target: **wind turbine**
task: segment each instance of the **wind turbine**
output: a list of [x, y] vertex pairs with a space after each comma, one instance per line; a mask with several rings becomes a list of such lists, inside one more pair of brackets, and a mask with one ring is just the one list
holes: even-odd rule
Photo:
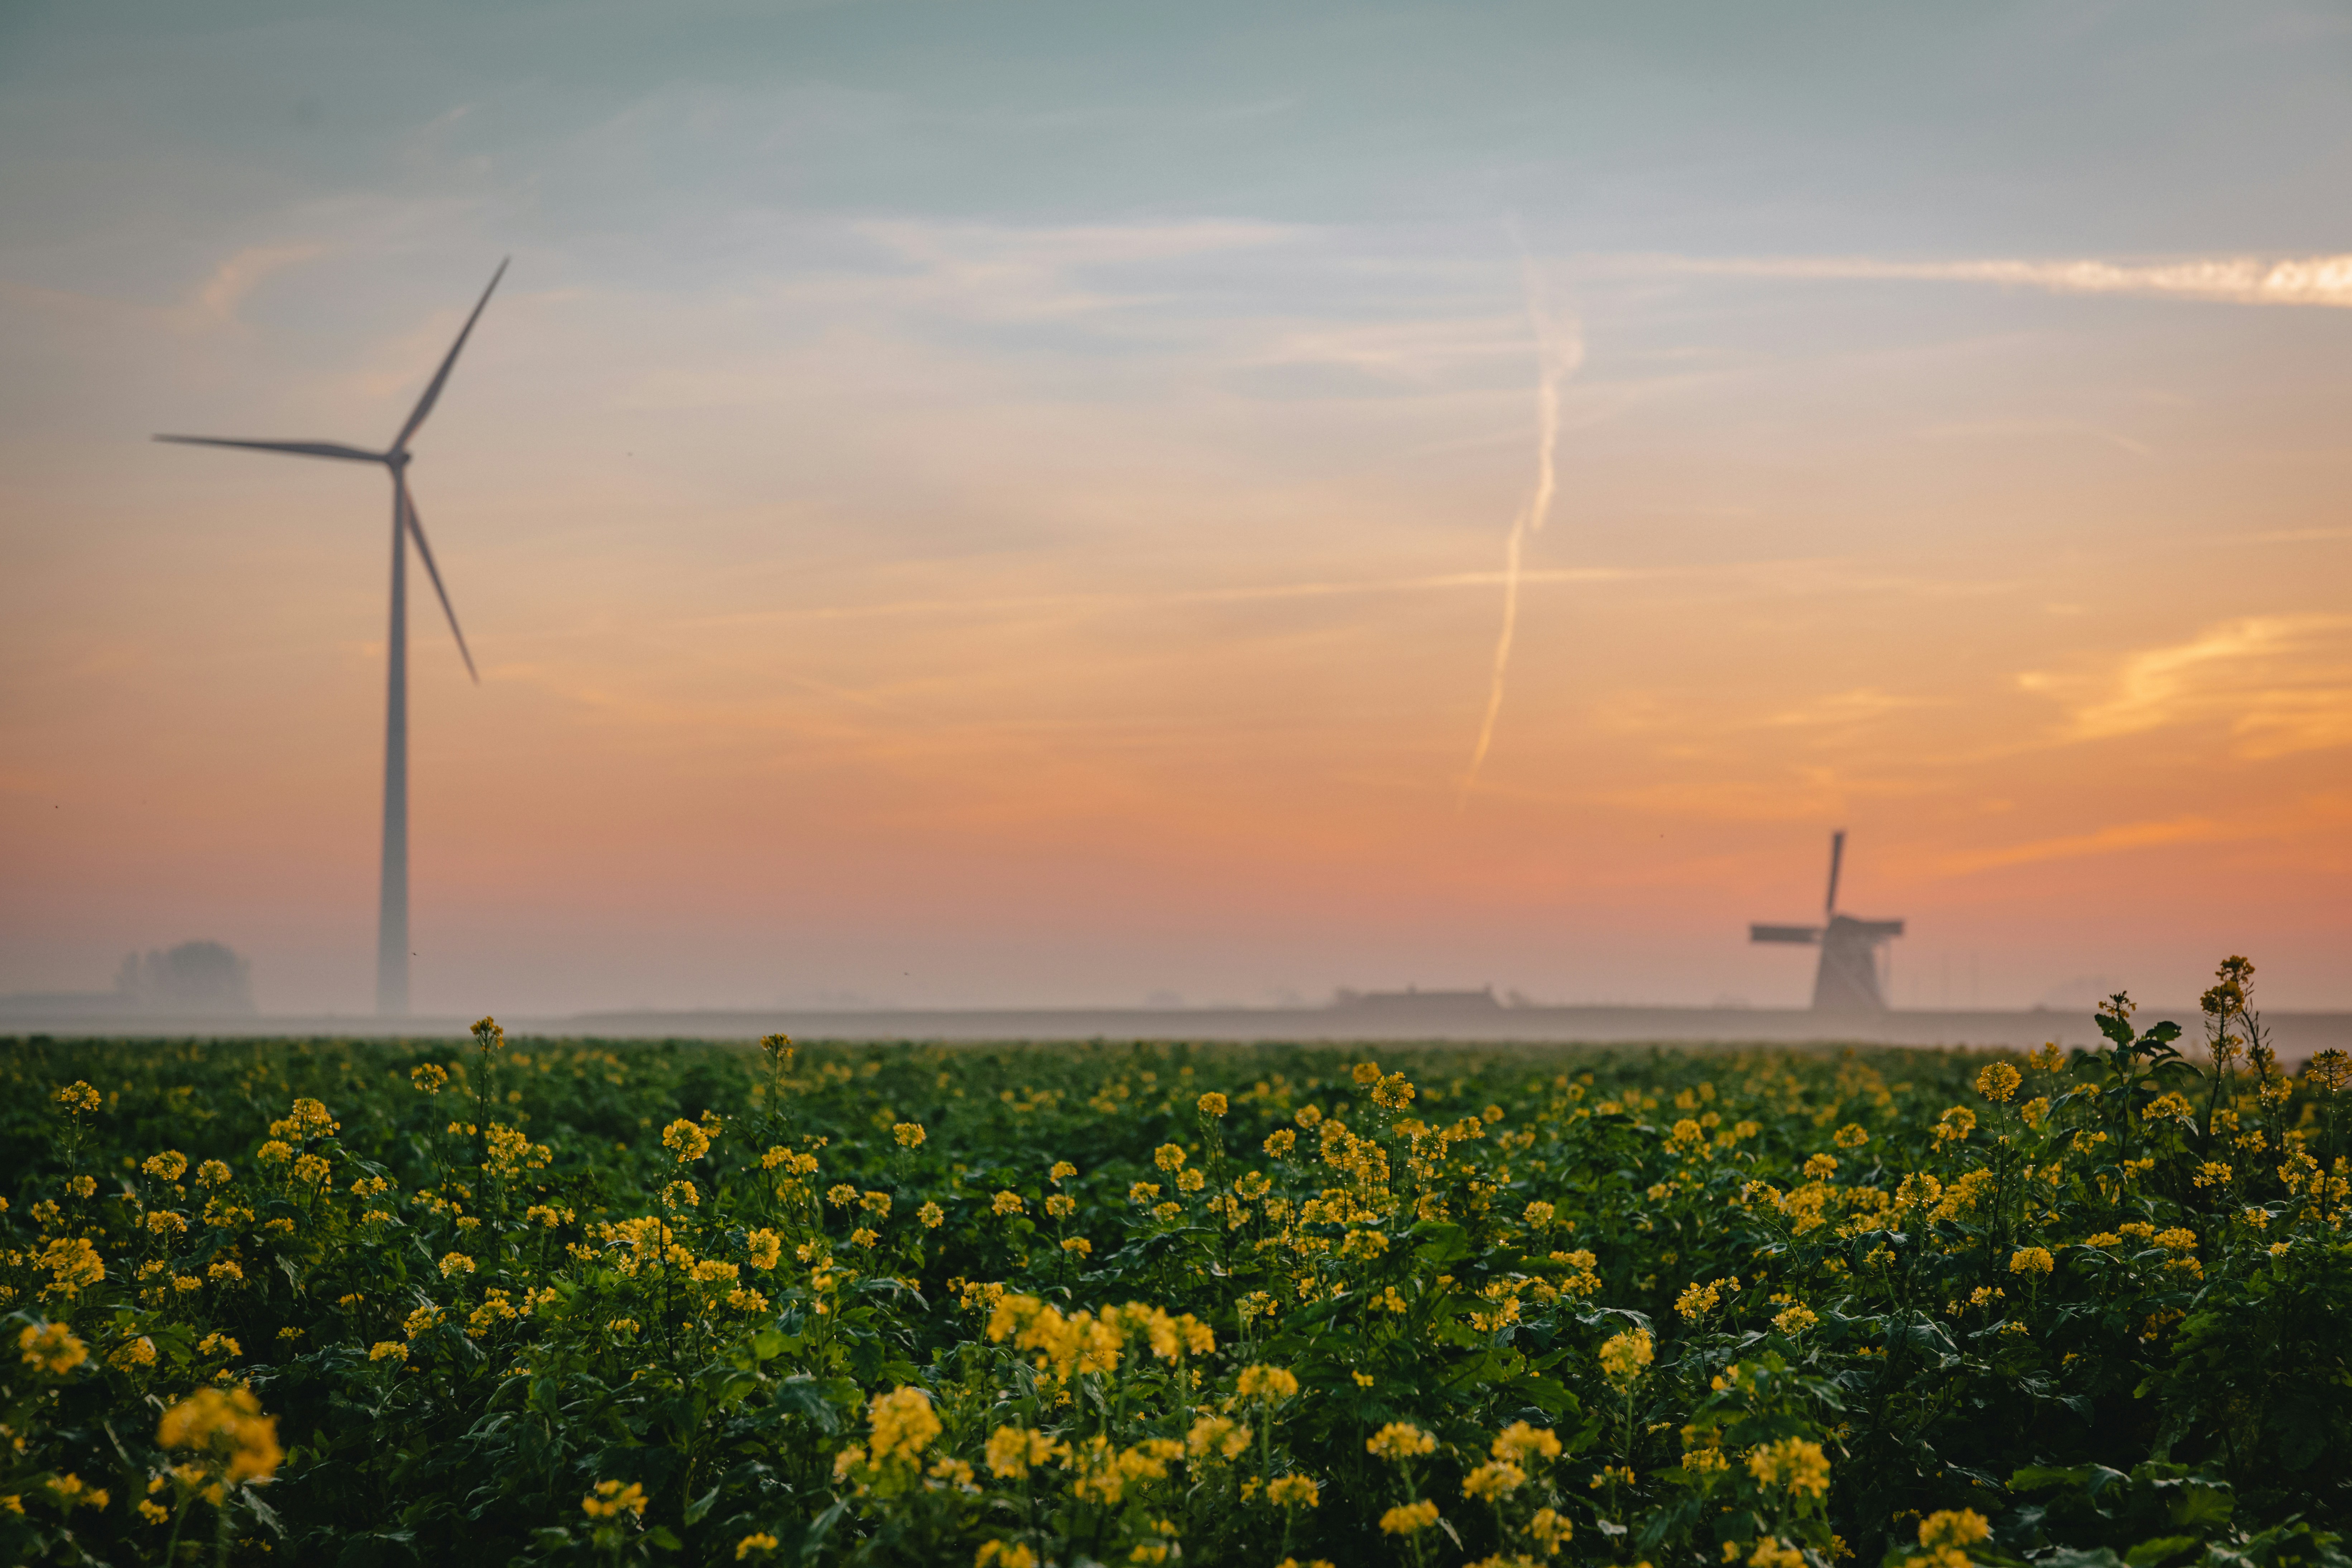
[[1813, 1010], [1833, 1012], [1882, 1012], [1887, 1009], [1879, 983], [1876, 955], [1879, 945], [1904, 933], [1904, 921], [1865, 921], [1836, 912], [1836, 898], [1846, 833], [1842, 828], [1833, 834], [1828, 888], [1824, 907], [1825, 926], [1751, 924], [1751, 942], [1817, 944], [1822, 948], [1812, 1004]]
[[469, 675], [478, 686], [479, 679], [417, 514], [405, 478], [410, 442], [433, 409], [468, 337], [508, 266], [501, 262], [436, 374], [390, 446], [381, 452], [330, 442], [250, 440], [159, 434], [157, 441], [242, 449], [381, 465], [389, 471], [393, 486], [393, 510], [387, 698], [376, 1004], [379, 1016], [405, 1016], [409, 1006], [409, 963], [405, 546], [412, 537], [446, 616]]

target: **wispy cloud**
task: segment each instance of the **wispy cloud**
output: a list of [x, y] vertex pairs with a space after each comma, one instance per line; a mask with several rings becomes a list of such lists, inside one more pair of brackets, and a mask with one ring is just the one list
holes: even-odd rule
[[2088, 680], [2032, 671], [2019, 678], [2023, 688], [2068, 699], [2067, 740], [2100, 741], [2198, 721], [2223, 723], [2239, 756], [2259, 759], [2352, 744], [2352, 616], [2304, 615], [2243, 617], [2210, 626], [2186, 641], [2134, 652], [2103, 679]]
[[1622, 271], [1803, 280], [1876, 280], [1979, 283], [2073, 294], [2142, 296], [2253, 304], [2352, 307], [2352, 255], [2273, 259], [2247, 257], [2200, 258], [2139, 263], [2088, 259], [1990, 259], [1906, 262], [1866, 258], [1704, 258], [1651, 255], [1584, 258], [1582, 269], [1605, 273]]
[[2044, 838], [1999, 847], [1957, 852], [1940, 857], [1932, 863], [1932, 871], [1946, 876], [1963, 876], [1994, 869], [2151, 847], [2208, 842], [2246, 837], [2244, 830], [2229, 828], [2206, 817], [2191, 816], [2170, 820], [2119, 825], [2085, 834]]

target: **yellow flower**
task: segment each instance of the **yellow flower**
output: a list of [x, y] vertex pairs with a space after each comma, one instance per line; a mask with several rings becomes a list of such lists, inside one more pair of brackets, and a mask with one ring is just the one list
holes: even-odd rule
[[1185, 1151], [1179, 1145], [1171, 1142], [1160, 1145], [1154, 1152], [1154, 1161], [1158, 1167], [1164, 1172], [1173, 1173], [1184, 1164], [1186, 1158]]
[[1197, 1109], [1202, 1115], [1212, 1118], [1222, 1118], [1227, 1114], [1229, 1107], [1226, 1096], [1222, 1093], [1213, 1091], [1201, 1095], [1197, 1102]]
[[1817, 1325], [1819, 1321], [1818, 1316], [1802, 1303], [1791, 1303], [1773, 1318], [1775, 1328], [1786, 1335], [1794, 1335]]
[[742, 1561], [756, 1552], [763, 1554], [773, 1552], [779, 1544], [778, 1538], [764, 1531], [756, 1531], [743, 1537], [738, 1543], [735, 1553], [736, 1561]]
[[1523, 1216], [1524, 1222], [1531, 1227], [1539, 1229], [1547, 1227], [1552, 1223], [1556, 1213], [1555, 1207], [1551, 1203], [1537, 1199], [1527, 1205]]
[[1684, 1289], [1675, 1303], [1677, 1312], [1687, 1321], [1696, 1322], [1720, 1304], [1721, 1283], [1717, 1282], [1703, 1285], [1695, 1281]]
[[1269, 1502], [1286, 1509], [1299, 1507], [1314, 1508], [1319, 1506], [1319, 1486], [1312, 1479], [1304, 1476], [1289, 1475], [1270, 1480], [1266, 1487], [1266, 1496]]
[[869, 1419], [872, 1429], [871, 1450], [873, 1462], [878, 1465], [901, 1456], [912, 1460], [942, 1431], [942, 1425], [933, 1410], [928, 1394], [921, 1388], [902, 1385], [890, 1393], [875, 1396], [869, 1404]]
[[459, 1252], [453, 1251], [441, 1258], [438, 1266], [439, 1272], [445, 1279], [460, 1273], [470, 1275], [476, 1271], [475, 1262], [470, 1257]]
[[853, 1245], [870, 1249], [878, 1245], [879, 1237], [877, 1233], [870, 1228], [860, 1227], [853, 1231], [850, 1240]]
[[617, 1480], [604, 1480], [596, 1483], [593, 1491], [583, 1498], [582, 1509], [591, 1519], [614, 1519], [625, 1512], [633, 1517], [641, 1517], [648, 1500], [640, 1484], [633, 1482], [625, 1486]]
[[927, 1201], [917, 1211], [918, 1221], [927, 1228], [938, 1228], [943, 1224], [944, 1213], [939, 1203]]
[[1495, 1502], [1525, 1482], [1526, 1474], [1518, 1466], [1504, 1461], [1496, 1461], [1476, 1468], [1465, 1478], [1462, 1489], [1465, 1496]]
[[2038, 1247], [2029, 1247], [2014, 1250], [2009, 1264], [2009, 1271], [2019, 1274], [2050, 1274], [2054, 1267], [2054, 1260], [2051, 1252], [2045, 1248]]
[[1410, 1535], [1434, 1525], [1439, 1519], [1439, 1511], [1433, 1500], [1424, 1500], [1417, 1502], [1391, 1508], [1381, 1517], [1380, 1527], [1384, 1533]]
[[1043, 1435], [1010, 1426], [999, 1426], [992, 1433], [985, 1446], [984, 1460], [992, 1474], [1002, 1479], [1018, 1479], [1026, 1476], [1032, 1467], [1042, 1465], [1055, 1455], [1058, 1447]]
[[1849, 1123], [1837, 1131], [1832, 1139], [1833, 1143], [1841, 1149], [1851, 1150], [1862, 1147], [1869, 1142], [1869, 1132], [1858, 1123]]
[[371, 1362], [394, 1360], [404, 1363], [408, 1360], [409, 1347], [403, 1342], [378, 1342], [372, 1345], [369, 1354]]
[[231, 1171], [226, 1163], [217, 1160], [207, 1160], [197, 1168], [197, 1180], [203, 1184], [215, 1186], [225, 1184], [231, 1180]]
[[1549, 1553], [1556, 1553], [1559, 1546], [1573, 1537], [1572, 1521], [1549, 1507], [1537, 1511], [1529, 1520], [1528, 1531]]
[[681, 1118], [674, 1121], [661, 1133], [663, 1146], [671, 1151], [679, 1165], [688, 1164], [708, 1153], [711, 1141], [702, 1127], [693, 1121]]
[[1049, 1170], [1049, 1179], [1057, 1184], [1069, 1178], [1074, 1177], [1078, 1173], [1077, 1168], [1068, 1161], [1056, 1161]]
[[1816, 1443], [1792, 1436], [1761, 1446], [1749, 1454], [1748, 1467], [1752, 1477], [1763, 1484], [1780, 1484], [1797, 1495], [1822, 1498], [1828, 1493], [1830, 1466], [1822, 1448]]
[[753, 1268], [764, 1270], [773, 1269], [780, 1262], [782, 1244], [780, 1234], [773, 1229], [761, 1228], [750, 1231], [746, 1237], [748, 1259]]
[[1269, 1135], [1263, 1142], [1263, 1148], [1269, 1156], [1279, 1158], [1287, 1156], [1296, 1145], [1296, 1132], [1289, 1129], [1279, 1129]]
[[1549, 1429], [1537, 1428], [1522, 1420], [1507, 1426], [1493, 1441], [1489, 1451], [1495, 1459], [1524, 1464], [1533, 1458], [1556, 1458], [1561, 1454], [1561, 1446], [1556, 1435]]
[[141, 1336], [126, 1342], [109, 1356], [109, 1363], [119, 1370], [128, 1372], [135, 1367], [153, 1364], [157, 1359], [157, 1352], [152, 1338]]
[[1253, 1435], [1250, 1427], [1227, 1416], [1212, 1415], [1199, 1417], [1189, 1430], [1186, 1443], [1188, 1452], [1194, 1460], [1232, 1460], [1246, 1451]]
[[236, 1339], [224, 1333], [215, 1332], [207, 1335], [198, 1343], [198, 1354], [208, 1356], [219, 1352], [231, 1358], [241, 1356], [241, 1346]]
[[1285, 1369], [1264, 1365], [1251, 1365], [1241, 1373], [1237, 1387], [1238, 1395], [1244, 1400], [1255, 1400], [1272, 1403], [1296, 1396], [1300, 1389], [1296, 1374]]
[[916, 1122], [909, 1121], [896, 1123], [893, 1128], [894, 1138], [899, 1146], [909, 1149], [920, 1146], [926, 1140], [927, 1134], [923, 1126]]
[[2022, 1081], [2022, 1076], [2015, 1067], [2006, 1062], [1995, 1062], [1984, 1068], [1976, 1079], [1976, 1087], [1979, 1093], [1996, 1102], [2006, 1102], [2011, 1100]]
[[167, 1411], [160, 1422], [158, 1440], [163, 1448], [205, 1450], [229, 1485], [270, 1478], [284, 1457], [276, 1437], [276, 1417], [265, 1415], [252, 1391], [241, 1386], [231, 1389], [203, 1388]]
[[1037, 1558], [1026, 1544], [992, 1540], [982, 1543], [975, 1557], [975, 1568], [1037, 1568]]
[[176, 1151], [166, 1151], [150, 1157], [142, 1163], [142, 1168], [146, 1174], [166, 1183], [177, 1183], [188, 1168], [188, 1161], [185, 1155]]
[[1024, 1200], [1020, 1194], [1009, 1189], [997, 1192], [992, 1201], [992, 1212], [1001, 1216], [1015, 1215], [1024, 1213]]
[[72, 1084], [57, 1089], [55, 1101], [75, 1115], [96, 1111], [101, 1104], [101, 1099], [98, 1092], [85, 1081], [78, 1080]]
[[1092, 1250], [1091, 1244], [1086, 1237], [1068, 1237], [1060, 1243], [1061, 1249], [1069, 1254], [1082, 1258], [1090, 1256]]
[[206, 1269], [207, 1278], [216, 1280], [242, 1280], [244, 1277], [241, 1267], [234, 1260], [223, 1259], [212, 1263]]
[[97, 1285], [106, 1278], [106, 1267], [92, 1243], [85, 1237], [56, 1237], [47, 1244], [38, 1258], [39, 1266], [50, 1271], [54, 1279], [47, 1293], [76, 1297], [82, 1289]]
[[1392, 1422], [1385, 1425], [1367, 1443], [1367, 1451], [1378, 1457], [1401, 1461], [1433, 1452], [1435, 1445], [1434, 1436], [1411, 1424]]
[[1838, 1161], [1829, 1154], [1818, 1152], [1808, 1157], [1801, 1167], [1803, 1175], [1813, 1181], [1825, 1181], [1836, 1172]]
[[1612, 1336], [1601, 1346], [1598, 1357], [1603, 1373], [1608, 1381], [1621, 1389], [1628, 1389], [1652, 1364], [1654, 1358], [1654, 1342], [1648, 1331], [1636, 1328]]
[[45, 1323], [26, 1327], [20, 1332], [17, 1342], [24, 1362], [50, 1375], [62, 1376], [88, 1360], [88, 1347], [61, 1324]]
[[1929, 1515], [1919, 1523], [1917, 1533], [1921, 1546], [1932, 1549], [1942, 1547], [1963, 1548], [1990, 1537], [1990, 1521], [1972, 1510], [1939, 1511]]

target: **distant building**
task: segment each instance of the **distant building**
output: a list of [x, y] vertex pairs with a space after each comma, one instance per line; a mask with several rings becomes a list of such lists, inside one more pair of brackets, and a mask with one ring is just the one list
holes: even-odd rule
[[128, 1011], [199, 1015], [243, 1015], [256, 1012], [250, 988], [248, 963], [224, 944], [209, 941], [193, 941], [163, 952], [126, 954], [118, 973], [114, 997]]
[[1497, 1013], [1503, 1009], [1490, 984], [1473, 990], [1423, 990], [1412, 985], [1401, 992], [1359, 992], [1343, 989], [1336, 993], [1332, 1005], [1335, 1010], [1373, 1013], [1384, 1017], [1458, 1017], [1465, 1014]]

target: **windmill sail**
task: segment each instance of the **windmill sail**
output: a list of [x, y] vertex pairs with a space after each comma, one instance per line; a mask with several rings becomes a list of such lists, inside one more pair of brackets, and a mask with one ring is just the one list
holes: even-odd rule
[[1846, 834], [1842, 828], [1833, 834], [1823, 925], [1751, 923], [1750, 942], [1820, 946], [1821, 952], [1811, 1005], [1816, 1012], [1843, 1013], [1883, 1012], [1887, 1008], [1881, 984], [1878, 950], [1885, 942], [1904, 933], [1905, 921], [1864, 920], [1837, 913], [1836, 903]]

